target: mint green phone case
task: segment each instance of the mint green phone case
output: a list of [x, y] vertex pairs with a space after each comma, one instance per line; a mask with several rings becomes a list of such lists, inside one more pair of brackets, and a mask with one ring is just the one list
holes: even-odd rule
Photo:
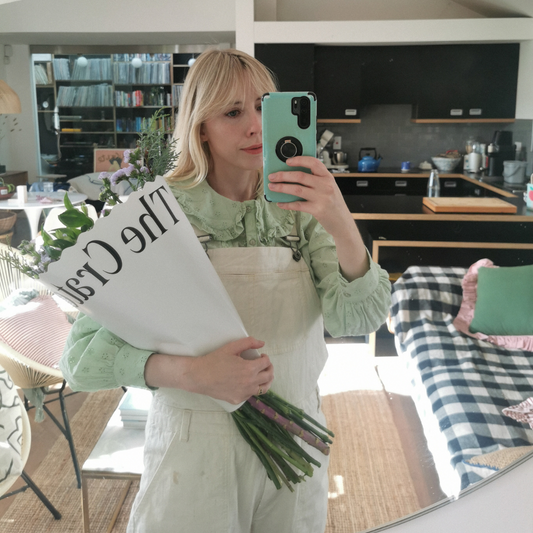
[[[290, 144], [288, 156], [292, 155], [291, 149], [297, 145], [303, 155], [316, 157], [316, 96], [311, 92], [279, 92], [263, 94], [262, 101], [263, 171], [264, 195], [266, 200], [270, 202], [290, 202], [302, 199], [293, 195], [271, 191], [268, 187], [269, 182], [268, 177], [272, 173], [289, 170], [299, 170], [310, 173], [309, 169], [301, 167], [289, 167], [278, 155], [279, 147], [286, 143]], [[310, 104], [309, 126], [305, 128], [300, 127], [298, 115], [293, 114], [293, 98], [308, 97]]]

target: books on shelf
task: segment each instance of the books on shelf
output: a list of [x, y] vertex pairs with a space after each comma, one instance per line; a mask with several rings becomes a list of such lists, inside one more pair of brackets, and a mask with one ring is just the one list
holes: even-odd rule
[[70, 75], [69, 60], [65, 58], [53, 58], [53, 70], [54, 76], [56, 80], [70, 80]]
[[111, 58], [96, 58], [87, 60], [87, 65], [82, 68], [76, 60], [74, 63], [71, 79], [74, 80], [110, 80], [112, 71], [111, 66]]
[[172, 102], [174, 102], [174, 107], [177, 108], [179, 107], [179, 103], [181, 95], [183, 89], [183, 85], [173, 85], [172, 88]]
[[115, 62], [113, 65], [113, 80], [115, 84], [170, 84], [170, 63], [143, 63], [140, 68], [135, 68], [131, 63], [125, 62]]
[[140, 90], [128, 92], [119, 90], [115, 91], [115, 105], [118, 107], [159, 106], [171, 106], [171, 95], [165, 91], [165, 87], [154, 87], [150, 89]]
[[135, 58], [140, 58], [143, 62], [158, 61], [171, 61], [171, 54], [165, 53], [160, 53], [156, 54], [113, 54], [113, 60], [117, 62], [126, 62], [130, 61]]
[[[126, 118], [116, 118], [116, 131], [119, 133], [136, 133], [141, 131], [142, 124], [146, 117], [135, 117], [133, 118], [130, 117]], [[170, 131], [172, 128], [172, 121], [171, 116], [166, 116], [160, 117], [157, 124], [157, 128], [164, 128], [165, 131]]]
[[111, 84], [98, 84], [90, 86], [60, 86], [58, 91], [57, 102], [57, 107], [86, 107], [113, 106], [113, 92]]
[[52, 66], [50, 62], [46, 63], [46, 67], [42, 64], [34, 64], [34, 76], [36, 85], [50, 85], [53, 83], [52, 72]]
[[123, 397], [118, 408], [120, 413], [120, 417], [124, 427], [144, 429], [153, 395], [152, 391], [141, 389], [129, 388]]

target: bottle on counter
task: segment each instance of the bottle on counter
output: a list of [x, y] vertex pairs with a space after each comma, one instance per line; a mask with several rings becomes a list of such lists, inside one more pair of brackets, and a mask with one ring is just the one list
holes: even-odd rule
[[427, 197], [440, 197], [440, 184], [438, 171], [435, 169], [433, 169], [430, 174], [428, 181], [427, 192]]

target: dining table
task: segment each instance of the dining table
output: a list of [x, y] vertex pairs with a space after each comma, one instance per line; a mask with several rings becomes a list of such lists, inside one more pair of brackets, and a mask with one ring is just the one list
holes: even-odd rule
[[4, 200], [0, 200], [0, 209], [5, 210], [24, 210], [29, 223], [31, 240], [33, 240], [38, 236], [40, 218], [43, 210], [56, 207], [60, 207], [64, 205], [64, 195], [67, 194], [70, 201], [73, 205], [79, 204], [87, 199], [87, 195], [76, 192], [68, 192], [64, 190], [59, 190], [52, 192], [28, 192], [26, 200], [21, 202], [17, 196], [17, 192], [13, 197]]

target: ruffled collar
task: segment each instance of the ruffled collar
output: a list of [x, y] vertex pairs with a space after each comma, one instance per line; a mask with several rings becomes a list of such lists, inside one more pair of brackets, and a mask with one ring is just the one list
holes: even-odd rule
[[258, 232], [263, 234], [269, 240], [288, 235], [291, 231], [294, 224], [294, 212], [281, 209], [275, 204], [267, 202], [262, 198], [240, 202], [229, 199], [219, 194], [204, 180], [198, 185], [189, 189], [181, 188], [179, 184], [169, 184], [182, 209], [191, 223], [195, 226], [211, 235], [215, 240], [228, 241], [235, 239], [244, 232], [244, 218], [247, 212], [247, 208], [252, 208], [255, 215]]

